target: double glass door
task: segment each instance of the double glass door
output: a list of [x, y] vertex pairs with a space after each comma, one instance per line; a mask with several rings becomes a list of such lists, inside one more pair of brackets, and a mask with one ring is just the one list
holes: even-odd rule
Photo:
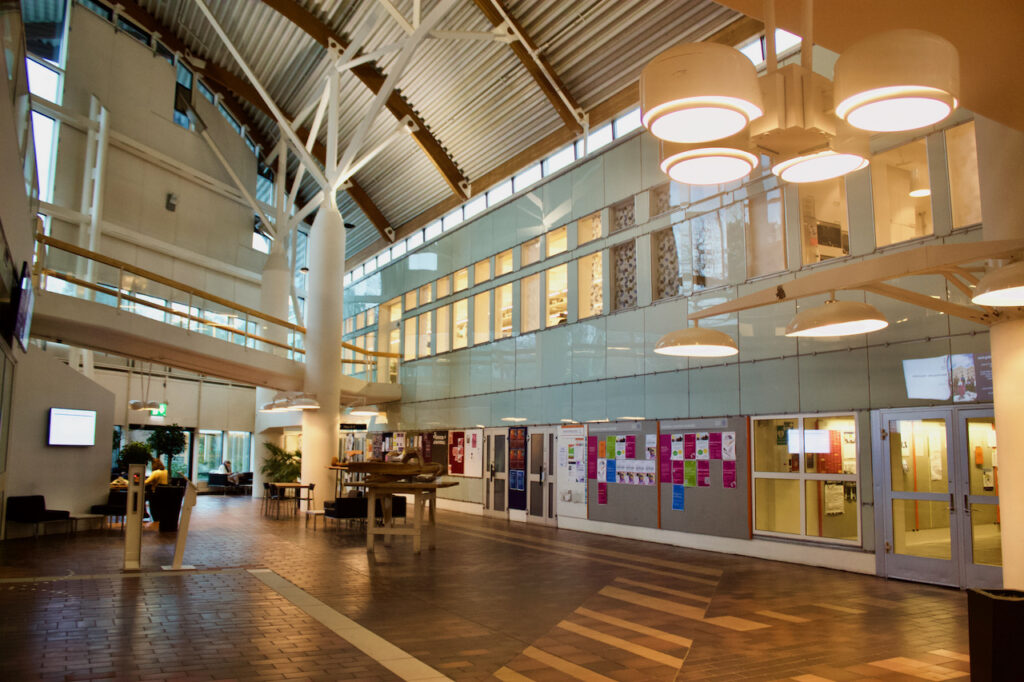
[[495, 428], [484, 430], [484, 500], [483, 511], [484, 515], [504, 518], [508, 518], [508, 501], [507, 497], [508, 475], [508, 430], [504, 428]]
[[997, 443], [993, 414], [990, 409], [941, 408], [921, 411], [886, 411], [881, 414], [882, 429], [879, 452], [883, 454], [883, 491], [885, 547], [885, 571], [887, 576], [962, 587], [998, 587], [1002, 585]]
[[529, 430], [527, 454], [527, 521], [545, 524], [555, 524], [555, 483], [556, 465], [555, 458], [557, 427], [538, 427]]

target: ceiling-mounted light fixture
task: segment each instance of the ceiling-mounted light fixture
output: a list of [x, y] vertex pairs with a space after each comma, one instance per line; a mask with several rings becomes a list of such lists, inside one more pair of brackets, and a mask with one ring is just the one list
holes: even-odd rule
[[660, 145], [660, 169], [675, 181], [692, 185], [714, 185], [727, 183], [747, 177], [759, 162], [758, 157], [747, 150], [746, 136], [741, 134], [722, 140], [709, 143], [687, 144], [662, 141]]
[[526, 418], [518, 417], [506, 417], [501, 419], [501, 421], [506, 422], [518, 423], [526, 421]]
[[660, 139], [674, 142], [697, 143], [720, 139], [741, 132], [750, 122], [763, 114], [762, 98], [755, 67], [742, 53], [728, 46], [712, 43], [687, 43], [673, 47], [657, 56], [645, 66], [640, 77], [642, 124]]
[[1024, 261], [1017, 261], [986, 273], [976, 285], [972, 303], [978, 305], [1000, 307], [1013, 307], [1024, 306]]
[[800, 311], [786, 327], [785, 337], [838, 337], [877, 331], [888, 326], [888, 322], [879, 310], [870, 304], [861, 302], [836, 300], [833, 293], [823, 305]]
[[931, 193], [928, 181], [927, 175], [918, 168], [914, 168], [911, 172], [911, 180], [909, 196], [915, 198], [929, 197]]
[[313, 395], [309, 394], [300, 394], [291, 399], [291, 404], [288, 409], [291, 411], [300, 411], [320, 409], [320, 405]]
[[959, 63], [956, 46], [940, 36], [916, 29], [899, 29], [873, 35], [851, 46], [837, 60], [834, 71], [836, 115], [856, 127], [875, 132], [906, 131], [934, 124], [946, 118], [958, 106], [959, 80]]
[[366, 417], [374, 417], [378, 416], [379, 412], [377, 410], [361, 409], [353, 409], [348, 413], [353, 416]]
[[731, 336], [719, 331], [695, 326], [670, 332], [661, 337], [655, 345], [654, 352], [658, 354], [681, 357], [726, 357], [738, 354], [738, 348]]
[[823, 147], [780, 160], [772, 168], [773, 173], [784, 181], [794, 183], [817, 182], [838, 178], [868, 166], [870, 153], [868, 137], [864, 134], [855, 132], [841, 124], [837, 128], [838, 135], [829, 139]]
[[128, 402], [129, 409], [138, 411], [147, 409], [147, 403], [143, 401], [137, 400], [132, 400]]

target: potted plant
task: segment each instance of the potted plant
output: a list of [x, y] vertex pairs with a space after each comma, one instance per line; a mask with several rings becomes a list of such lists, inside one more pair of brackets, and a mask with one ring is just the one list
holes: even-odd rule
[[148, 444], [157, 456], [165, 456], [170, 476], [184, 475], [183, 472], [174, 472], [172, 466], [173, 457], [183, 451], [186, 446], [186, 438], [184, 428], [176, 424], [168, 426], [156, 426], [147, 439]]
[[271, 442], [264, 442], [264, 447], [268, 450], [269, 454], [265, 462], [261, 468], [261, 472], [267, 482], [296, 482], [301, 474], [301, 449], [291, 453]]
[[129, 464], [139, 464], [148, 465], [152, 459], [152, 450], [149, 444], [143, 442], [135, 441], [124, 446], [121, 450], [119, 456], [119, 467], [126, 470]]

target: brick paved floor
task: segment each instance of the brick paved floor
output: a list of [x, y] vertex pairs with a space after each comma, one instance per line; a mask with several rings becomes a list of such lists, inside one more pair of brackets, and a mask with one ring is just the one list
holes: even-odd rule
[[662, 680], [719, 679], [876, 680], [967, 679], [966, 598], [958, 591], [833, 571], [439, 512], [439, 548], [414, 555], [407, 537], [368, 556], [363, 533], [352, 528], [307, 529], [301, 518], [264, 519], [255, 499], [205, 496], [195, 510], [185, 559], [199, 570], [183, 574], [160, 573], [159, 566], [172, 560], [174, 535], [145, 530], [142, 575], [121, 574], [122, 538], [116, 528], [0, 542], [0, 680], [157, 679], [397, 679], [394, 674], [245, 570], [265, 567], [444, 675], [457, 680]]

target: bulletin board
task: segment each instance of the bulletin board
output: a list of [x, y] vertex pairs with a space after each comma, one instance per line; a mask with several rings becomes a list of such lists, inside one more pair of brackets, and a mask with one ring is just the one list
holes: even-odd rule
[[656, 440], [658, 425], [656, 421], [637, 421], [590, 425], [587, 440], [587, 463], [588, 519], [596, 521], [656, 528], [658, 524], [657, 452], [647, 447], [649, 437]]

